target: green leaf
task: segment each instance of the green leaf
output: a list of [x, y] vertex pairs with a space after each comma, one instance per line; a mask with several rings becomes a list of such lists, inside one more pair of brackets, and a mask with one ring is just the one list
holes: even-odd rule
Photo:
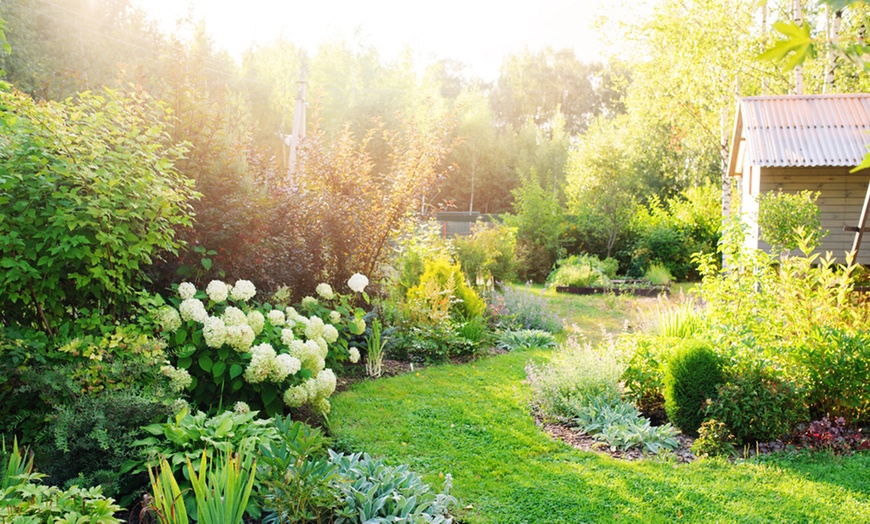
[[810, 32], [810, 27], [806, 22], [800, 26], [792, 22], [776, 22], [773, 27], [783, 35], [786, 39], [779, 40], [770, 48], [756, 57], [759, 60], [767, 60], [776, 61], [785, 59], [790, 53], [794, 53], [783, 67], [784, 72], [788, 72], [805, 61], [807, 57], [816, 56]]
[[244, 369], [241, 365], [237, 364], [232, 364], [230, 367], [229, 375], [231, 379], [234, 379], [239, 376], [244, 372]]
[[212, 360], [208, 354], [204, 354], [199, 357], [198, 362], [200, 367], [203, 371], [208, 372], [212, 370], [213, 364]]
[[180, 346], [184, 344], [187, 338], [187, 332], [182, 326], [182, 329], [180, 329], [176, 332], [175, 337], [175, 341], [176, 345]]
[[865, 169], [870, 168], [870, 152], [868, 152], [865, 156], [860, 164], [854, 168], [850, 170], [850, 173], [854, 173], [863, 169]]
[[226, 365], [223, 361], [218, 361], [214, 363], [212, 369], [212, 373], [215, 378], [221, 377], [226, 369]]
[[183, 357], [185, 358], [179, 358], [178, 362], [177, 363], [177, 367], [180, 369], [189, 369], [192, 363], [192, 358], [188, 357]]
[[204, 258], [200, 261], [202, 265], [205, 270], [210, 270], [212, 266], [212, 260], [208, 258]]

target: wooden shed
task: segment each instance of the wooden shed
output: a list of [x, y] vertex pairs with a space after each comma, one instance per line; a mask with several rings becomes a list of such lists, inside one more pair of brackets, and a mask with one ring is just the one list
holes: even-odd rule
[[[739, 100], [729, 164], [729, 175], [739, 179], [741, 217], [749, 226], [746, 242], [749, 247], [769, 249], [768, 245], [759, 239], [757, 196], [778, 189], [791, 193], [808, 190], [821, 192], [817, 202], [820, 208], [822, 227], [830, 232], [818, 251], [830, 251], [841, 261], [853, 248], [865, 203], [870, 197], [870, 169], [850, 174], [851, 169], [861, 163], [870, 146], [870, 94], [842, 94], [838, 95], [802, 95], [746, 97]], [[859, 251], [858, 263], [870, 264], [870, 239]]]

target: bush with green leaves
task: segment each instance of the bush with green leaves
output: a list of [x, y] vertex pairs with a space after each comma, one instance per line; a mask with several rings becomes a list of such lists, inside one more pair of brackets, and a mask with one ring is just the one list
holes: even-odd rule
[[525, 329], [542, 330], [555, 334], [563, 329], [563, 322], [551, 309], [544, 298], [533, 295], [530, 289], [516, 289], [510, 286], [506, 286], [499, 292], [493, 292], [487, 296], [488, 312], [496, 328], [507, 330], [521, 330]]
[[456, 499], [449, 495], [452, 480], [448, 474], [442, 492], [435, 492], [425, 483], [420, 475], [410, 471], [407, 465], [393, 466], [387, 465], [383, 459], [375, 459], [366, 454], [340, 454], [330, 451], [329, 461], [336, 467], [340, 480], [335, 483], [344, 504], [342, 515], [335, 521], [340, 524], [364, 524], [370, 522], [407, 522], [441, 524], [449, 524], [453, 521], [449, 514], [450, 508], [456, 505]]
[[626, 359], [626, 365], [622, 378], [625, 389], [624, 396], [632, 401], [645, 416], [656, 422], [665, 422], [667, 418], [664, 407], [663, 380], [665, 363], [668, 354], [674, 346], [681, 343], [680, 339], [635, 334], [627, 337], [621, 337], [620, 342], [625, 347]]
[[465, 237], [457, 237], [453, 242], [456, 249], [456, 255], [462, 270], [476, 288], [492, 289], [514, 280], [516, 276], [515, 266], [516, 228], [507, 226], [502, 223], [478, 221], [473, 227], [471, 236]]
[[746, 368], [735, 371], [724, 384], [719, 387], [715, 397], [705, 408], [706, 416], [717, 420], [725, 424], [739, 444], [749, 444], [770, 442], [792, 432], [797, 425], [809, 419], [804, 392], [795, 384], [786, 379], [775, 375], [773, 370], [754, 363]]
[[547, 286], [598, 287], [609, 287], [611, 278], [615, 278], [619, 263], [613, 259], [599, 260], [595, 255], [576, 255], [558, 261], [555, 269], [547, 277]]
[[670, 355], [665, 366], [663, 382], [663, 394], [665, 401], [665, 407], [669, 420], [683, 432], [695, 437], [704, 419], [704, 412], [708, 399], [715, 399], [719, 386], [725, 382], [721, 359], [706, 342], [695, 340], [687, 340]]
[[725, 423], [714, 419], [708, 419], [701, 424], [698, 433], [698, 437], [693, 443], [691, 449], [694, 454], [700, 457], [715, 457], [719, 456], [732, 457], [737, 455], [737, 451], [735, 445], [735, 438]]
[[758, 210], [757, 220], [760, 231], [760, 238], [771, 246], [773, 254], [778, 255], [786, 253], [799, 247], [801, 242], [813, 249], [818, 246], [827, 232], [821, 229], [821, 212], [816, 203], [820, 193], [806, 190], [795, 193], [784, 193], [779, 190], [775, 192], [770, 192], [757, 196]]
[[852, 331], [841, 328], [820, 326], [813, 329], [803, 344], [797, 344], [796, 350], [790, 355], [806, 390], [806, 402], [810, 408], [809, 419], [816, 420], [824, 416], [833, 417], [842, 417], [853, 423], [870, 421], [870, 383], [867, 379], [870, 374], [870, 331]]
[[468, 319], [481, 316], [487, 306], [474, 289], [467, 285], [465, 277], [459, 265], [450, 263], [447, 259], [439, 258], [432, 260], [426, 261], [424, 270], [417, 285], [408, 289], [406, 300], [410, 308], [416, 311], [425, 311], [446, 302], [450, 316]]
[[[351, 308], [347, 299], [325, 284], [317, 285], [318, 298], [305, 296], [298, 308], [274, 308], [268, 304], [257, 306], [250, 301], [257, 292], [252, 282], [241, 280], [230, 286], [214, 279], [204, 291], [198, 291], [191, 283], [183, 283], [177, 287], [178, 297], [154, 312], [178, 369], [168, 371], [180, 380], [188, 381], [192, 399], [200, 409], [215, 410], [241, 402], [270, 415], [282, 413], [286, 407], [297, 408], [308, 402], [319, 413], [329, 413], [329, 397], [335, 389], [335, 374], [326, 364], [336, 364], [344, 360], [358, 361], [360, 354], [349, 347], [348, 340], [352, 335], [361, 335], [365, 329], [364, 312], [359, 308]], [[350, 288], [365, 296], [366, 276], [355, 275], [347, 282]]]
[[169, 145], [164, 109], [142, 93], [124, 93], [106, 90], [98, 93], [82, 93], [63, 102], [39, 102], [4, 85], [0, 87], [0, 214], [0, 297], [0, 313], [4, 322], [37, 327], [52, 336], [67, 319], [96, 312], [117, 318], [122, 317], [146, 278], [143, 269], [163, 252], [175, 252], [181, 245], [175, 232], [192, 224], [189, 202], [195, 195], [191, 181], [176, 173], [173, 163], [184, 154], [184, 146]]
[[557, 343], [553, 334], [547, 331], [539, 330], [519, 330], [515, 331], [508, 330], [499, 332], [496, 336], [497, 341], [495, 346], [510, 351], [524, 349], [542, 349], [555, 347]]
[[476, 347], [466, 339], [462, 337], [459, 331], [461, 324], [450, 320], [445, 320], [435, 324], [405, 324], [396, 328], [392, 335], [387, 346], [389, 355], [393, 358], [414, 362], [437, 363], [456, 356], [473, 354]]
[[651, 264], [644, 273], [644, 279], [649, 281], [651, 284], [661, 286], [667, 286], [674, 280], [669, 270], [664, 266], [660, 264]]

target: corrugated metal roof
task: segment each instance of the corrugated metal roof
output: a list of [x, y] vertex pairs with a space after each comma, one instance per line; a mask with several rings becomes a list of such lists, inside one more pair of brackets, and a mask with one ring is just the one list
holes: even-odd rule
[[739, 108], [742, 118], [742, 134], [746, 142], [746, 153], [750, 164], [765, 167], [854, 166], [859, 164], [867, 153], [870, 142], [870, 94], [845, 94], [841, 95], [769, 96], [748, 97], [740, 99]]

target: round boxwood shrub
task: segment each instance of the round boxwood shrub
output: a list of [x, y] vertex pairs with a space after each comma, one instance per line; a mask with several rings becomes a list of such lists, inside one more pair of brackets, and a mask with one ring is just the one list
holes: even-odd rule
[[704, 420], [704, 412], [707, 399], [715, 397], [719, 387], [725, 380], [720, 359], [706, 342], [694, 340], [686, 342], [673, 353], [665, 366], [664, 385], [665, 410], [670, 421], [684, 433], [694, 436], [698, 436], [698, 430]]

